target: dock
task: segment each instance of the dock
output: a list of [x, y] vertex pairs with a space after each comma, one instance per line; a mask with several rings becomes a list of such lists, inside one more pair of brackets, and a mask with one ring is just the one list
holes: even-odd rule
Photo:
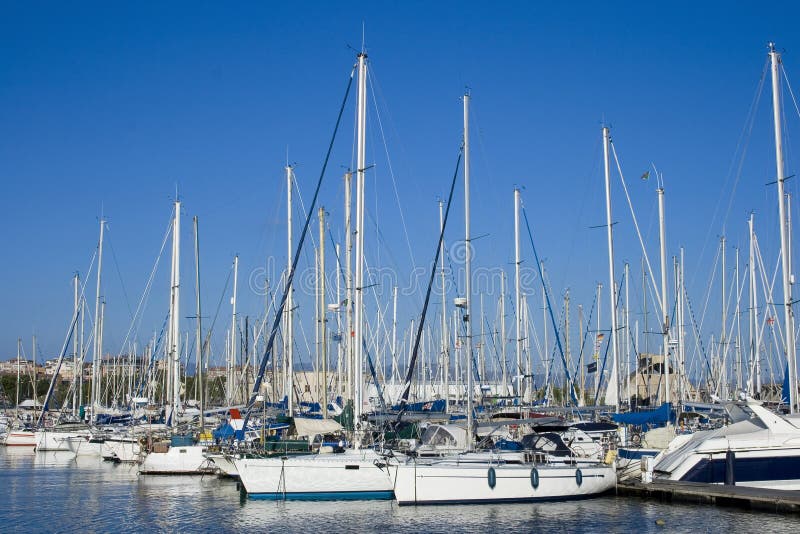
[[750, 487], [676, 481], [655, 481], [646, 484], [638, 481], [617, 484], [617, 494], [625, 496], [638, 496], [649, 499], [655, 499], [665, 502], [678, 502], [706, 504], [735, 507], [741, 509], [756, 510], [795, 514], [800, 513], [800, 491], [789, 491]]

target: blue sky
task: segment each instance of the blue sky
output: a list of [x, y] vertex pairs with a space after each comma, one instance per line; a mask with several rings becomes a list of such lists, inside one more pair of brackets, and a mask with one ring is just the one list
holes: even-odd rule
[[[200, 219], [205, 316], [216, 308], [234, 253], [241, 256], [240, 314], [262, 315], [264, 298], [244, 286], [251, 272], [271, 260], [282, 267], [286, 260], [283, 168], [288, 155], [308, 203], [364, 25], [371, 70], [367, 160], [375, 163], [367, 187], [367, 204], [385, 240], [378, 247], [374, 227], [367, 233], [368, 262], [409, 276], [413, 257], [421, 267], [431, 261], [438, 227], [437, 199], [445, 195], [461, 135], [461, 95], [467, 86], [472, 92], [473, 229], [478, 267], [513, 267], [513, 188], [519, 185], [555, 294], [570, 288], [573, 303], [590, 307], [596, 282], [607, 284], [605, 234], [592, 226], [605, 223], [600, 125], [609, 124], [653, 262], [658, 251], [655, 182], [638, 179], [654, 163], [666, 180], [668, 254], [685, 247], [689, 288], [697, 305], [709, 298], [707, 333], [719, 318], [717, 289], [707, 292], [719, 234], [727, 234], [731, 269], [734, 245], [747, 249], [746, 217], [754, 209], [764, 259], [774, 265], [777, 247], [776, 194], [771, 182], [775, 173], [769, 80], [759, 101], [740, 174], [738, 146], [767, 56], [766, 42], [777, 41], [790, 82], [800, 81], [800, 44], [794, 23], [799, 11], [793, 3], [702, 3], [575, 2], [564, 6], [540, 2], [469, 3], [377, 2], [364, 6], [324, 3], [77, 3], [3, 3], [0, 19], [0, 240], [3, 305], [0, 309], [0, 359], [14, 356], [16, 339], [37, 334], [45, 357], [59, 350], [72, 306], [71, 274], [85, 272], [96, 243], [100, 211], [108, 218], [110, 247], [105, 262], [106, 350], [117, 352], [161, 243], [177, 186], [183, 205], [183, 316], [193, 315], [192, 215]], [[334, 236], [342, 238], [342, 172], [352, 161], [354, 99], [349, 103], [322, 192]], [[619, 183], [615, 177], [614, 202], [617, 259], [638, 266], [641, 257]], [[143, 323], [142, 341], [159, 328], [168, 304], [168, 258], [164, 258]], [[794, 174], [798, 115], [787, 96], [787, 174]], [[447, 241], [462, 238], [463, 213], [459, 189]], [[414, 294], [400, 303], [405, 325], [418, 308], [422, 297]], [[230, 321], [225, 301], [217, 324]], [[497, 295], [487, 297], [487, 312], [493, 311]], [[218, 346], [225, 333], [217, 326]]]

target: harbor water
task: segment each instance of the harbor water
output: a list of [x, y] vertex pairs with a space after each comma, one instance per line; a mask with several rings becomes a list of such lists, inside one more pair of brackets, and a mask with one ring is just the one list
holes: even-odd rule
[[611, 495], [589, 500], [534, 504], [412, 507], [399, 507], [391, 501], [351, 502], [279, 502], [245, 499], [238, 491], [234, 481], [212, 477], [138, 476], [136, 466], [106, 463], [99, 459], [58, 453], [35, 453], [30, 450], [0, 447], [0, 532], [142, 532], [146, 531], [185, 532], [476, 532], [483, 533], [506, 532], [770, 532], [800, 532], [800, 517], [698, 505], [670, 504]]

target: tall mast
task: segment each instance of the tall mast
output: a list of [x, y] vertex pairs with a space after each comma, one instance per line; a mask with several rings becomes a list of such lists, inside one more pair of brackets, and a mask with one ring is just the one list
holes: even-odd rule
[[757, 337], [758, 325], [758, 312], [756, 284], [755, 245], [754, 222], [754, 215], [752, 212], [748, 221], [749, 231], [749, 286], [750, 300], [749, 304], [750, 308], [749, 320], [750, 342], [750, 368], [752, 369], [750, 394], [755, 396], [760, 395], [760, 373], [759, 350]]
[[[565, 317], [565, 330], [564, 335], [565, 345], [564, 349], [566, 365], [567, 370], [571, 368], [570, 326], [570, 294], [568, 288], [564, 295]], [[565, 386], [571, 390], [574, 390], [573, 385], [567, 381]], [[564, 379], [567, 380], [566, 374]]]
[[619, 413], [618, 375], [617, 314], [616, 309], [617, 293], [615, 277], [612, 216], [610, 185], [610, 171], [609, 148], [610, 140], [608, 127], [602, 127], [604, 155], [605, 193], [606, 201], [607, 233], [609, 276], [609, 290], [610, 296], [609, 303], [611, 322], [610, 342], [612, 347], [612, 365], [611, 374], [609, 379], [611, 400], [616, 412]]
[[602, 336], [601, 331], [601, 307], [602, 283], [598, 282], [596, 290], [597, 312], [596, 338], [594, 358], [595, 366], [595, 382], [594, 386], [595, 398], [595, 404], [597, 404], [599, 397], [599, 389], [600, 367], [599, 363], [600, 343], [601, 338], [598, 336]]
[[[516, 364], [515, 375], [517, 378], [517, 397], [521, 398], [523, 393], [522, 340], [522, 326], [521, 279], [520, 271], [521, 267], [520, 226], [520, 189], [514, 189], [514, 215], [515, 249], [515, 309], [516, 315], [515, 319], [516, 337]], [[547, 368], [546, 361], [545, 368]]]
[[508, 394], [507, 383], [508, 383], [507, 364], [507, 341], [506, 324], [505, 320], [506, 314], [505, 305], [506, 283], [505, 278], [507, 277], [504, 269], [501, 273], [501, 285], [500, 308], [500, 326], [501, 330], [500, 334], [501, 342], [501, 356], [502, 378], [502, 393], [504, 396]]
[[[449, 413], [449, 365], [450, 361], [449, 354], [449, 347], [447, 327], [446, 283], [445, 272], [445, 244], [442, 237], [440, 248], [440, 269], [442, 306], [441, 315], [441, 362], [443, 389], [443, 394], [445, 402], [445, 413]], [[443, 201], [439, 200], [440, 233], [444, 226], [443, 207]]]
[[[77, 334], [73, 334], [73, 384], [76, 386], [73, 392], [72, 401], [72, 416], [76, 415], [78, 388], [77, 389], [78, 381], [79, 355], [79, 340]], [[76, 320], [80, 313], [79, 290], [80, 277], [78, 273], [76, 272], [73, 279], [74, 285], [74, 313]]]
[[392, 356], [392, 382], [396, 382], [398, 377], [397, 339], [397, 305], [398, 287], [395, 285], [392, 292], [393, 302], [392, 334], [391, 350]]
[[17, 380], [16, 385], [16, 401], [15, 408], [18, 414], [19, 407], [20, 397], [20, 377], [21, 371], [20, 367], [21, 361], [20, 363], [21, 345], [21, 338], [18, 338], [17, 347]]
[[227, 381], [227, 391], [228, 395], [227, 404], [230, 406], [238, 401], [237, 351], [238, 340], [237, 331], [237, 303], [238, 281], [238, 254], [234, 256], [233, 269], [233, 293], [231, 301], [232, 308], [229, 359], [228, 365], [229, 371], [229, 375]]
[[[551, 397], [550, 393], [551, 387], [550, 365], [547, 321], [548, 319], [547, 298], [547, 294], [545, 286], [545, 269], [544, 262], [542, 259], [540, 266], [542, 289], [543, 336], [543, 355], [542, 359], [545, 369], [545, 396], [546, 404], [550, 403]], [[527, 316], [529, 310], [525, 309], [524, 330], [525, 334], [523, 337], [523, 345], [525, 346], [529, 343], [527, 334], [529, 326]], [[530, 384], [526, 387], [526, 398], [531, 399], [532, 379]], [[530, 373], [530, 363], [526, 368], [526, 379]], [[522, 296], [522, 297], [527, 305], [527, 296]], [[527, 352], [529, 360], [531, 352]]]
[[662, 183], [657, 190], [658, 196], [660, 237], [661, 286], [662, 329], [663, 335], [663, 369], [665, 380], [665, 402], [671, 402], [669, 348], [669, 314], [667, 302], [666, 246], [665, 227], [664, 200], [664, 189]]
[[625, 363], [624, 367], [625, 371], [625, 395], [624, 399], [628, 404], [630, 410], [630, 359], [630, 342], [631, 338], [630, 325], [629, 289], [629, 263], [625, 261], [624, 268], [625, 292]]
[[[284, 386], [284, 394], [287, 399], [287, 414], [290, 418], [294, 415], [293, 404], [294, 375], [293, 368], [293, 293], [292, 288], [287, 288], [287, 299], [284, 313], [285, 315], [286, 327], [284, 339], [284, 371], [285, 375]], [[292, 217], [293, 171], [292, 167], [288, 165], [285, 168], [286, 173], [287, 191], [287, 259], [286, 282], [288, 286], [288, 277], [292, 270], [293, 256]]]
[[463, 102], [464, 108], [464, 175], [465, 191], [464, 195], [465, 209], [465, 275], [466, 309], [465, 320], [467, 348], [466, 354], [467, 362], [466, 368], [467, 372], [467, 449], [471, 451], [473, 438], [473, 398], [474, 394], [473, 377], [473, 362], [472, 358], [473, 350], [471, 300], [471, 263], [472, 259], [471, 248], [470, 213], [470, 163], [469, 140], [469, 104], [470, 96], [468, 92], [464, 96]]
[[78, 405], [83, 406], [83, 381], [84, 375], [83, 371], [84, 367], [85, 352], [84, 337], [84, 330], [86, 310], [86, 299], [81, 297], [80, 328], [80, 339], [79, 344], [80, 356], [77, 383], [78, 385]]
[[[720, 345], [719, 356], [719, 371], [720, 379], [724, 385], [727, 381], [726, 362], [728, 338], [727, 333], [727, 299], [726, 278], [727, 274], [726, 261], [726, 237], [723, 235], [720, 242], [721, 250], [721, 266], [722, 270], [721, 275], [721, 301], [722, 305], [721, 316], [722, 320], [719, 347]], [[719, 392], [723, 392], [722, 387]]]
[[785, 327], [784, 337], [786, 341], [785, 349], [788, 367], [789, 395], [789, 406], [791, 415], [796, 413], [797, 403], [797, 384], [795, 343], [790, 265], [790, 252], [788, 244], [788, 229], [786, 219], [786, 211], [784, 187], [785, 175], [781, 123], [781, 105], [779, 65], [781, 61], [780, 54], [775, 50], [774, 43], [769, 43], [770, 50], [772, 81], [774, 131], [776, 156], [777, 180], [782, 269], [783, 295]]
[[735, 249], [735, 266], [736, 288], [736, 307], [735, 311], [736, 325], [736, 364], [737, 368], [736, 375], [736, 381], [737, 393], [742, 390], [742, 381], [743, 377], [742, 366], [741, 335], [741, 328], [740, 297], [741, 291], [739, 275], [739, 249], [738, 245]]
[[364, 241], [365, 181], [366, 115], [366, 80], [367, 70], [366, 61], [367, 57], [366, 53], [362, 52], [358, 54], [358, 92], [357, 115], [357, 166], [356, 203], [356, 249], [355, 272], [355, 285], [354, 364], [355, 377], [354, 406], [355, 441], [357, 449], [361, 444], [361, 418], [363, 406], [363, 357], [364, 319], [363, 298], [364, 276]]
[[92, 371], [92, 413], [94, 418], [96, 418], [100, 397], [99, 386], [100, 376], [100, 368], [102, 356], [102, 334], [100, 330], [101, 284], [103, 240], [105, 221], [101, 216], [100, 225], [100, 235], [98, 249], [98, 267], [96, 281], [96, 302], [94, 324], [94, 345]]
[[202, 433], [205, 428], [204, 412], [205, 404], [203, 382], [203, 358], [202, 335], [201, 292], [200, 294], [200, 265], [199, 234], [198, 217], [194, 216], [193, 220], [194, 234], [195, 264], [196, 286], [195, 285], [196, 299], [196, 315], [197, 323], [195, 344], [196, 358], [196, 377], [197, 389], [199, 397], [200, 413], [200, 428]]
[[353, 388], [355, 373], [353, 342], [353, 284], [352, 261], [352, 227], [351, 220], [352, 202], [351, 198], [352, 182], [352, 172], [346, 172], [345, 177], [345, 270], [345, 298], [346, 332], [345, 339], [347, 375], [345, 396], [349, 401], [354, 401]]
[[[584, 350], [581, 348], [579, 355], [579, 384], [578, 391], [579, 395], [578, 402], [578, 406], [585, 406], [585, 383]], [[584, 321], [583, 312], [583, 308], [581, 304], [578, 304], [579, 334], [579, 338], [583, 344], [584, 334], [583, 319]]]
[[170, 314], [169, 359], [171, 370], [171, 396], [170, 401], [172, 409], [171, 425], [174, 429], [177, 425], [177, 413], [180, 400], [180, 338], [179, 321], [180, 317], [179, 306], [180, 272], [180, 201], [176, 200], [174, 204], [175, 208], [174, 216], [171, 285]]
[[320, 301], [319, 305], [320, 315], [320, 329], [322, 372], [322, 402], [323, 416], [326, 420], [328, 416], [328, 390], [327, 383], [328, 366], [327, 343], [326, 318], [325, 285], [325, 215], [324, 207], [320, 207], [318, 211], [319, 219], [319, 233], [320, 249], [319, 253], [320, 293]]
[[[341, 303], [341, 269], [336, 268], [336, 294], [337, 312], [336, 316], [337, 326], [337, 331], [339, 335], [339, 340], [337, 344], [337, 354], [336, 395], [340, 395], [342, 391], [342, 379], [343, 357], [345, 338], [341, 334], [342, 330], [340, 309]], [[337, 261], [341, 266], [340, 259], [340, 243], [335, 243], [335, 252]]]
[[688, 396], [684, 388], [687, 384], [685, 362], [686, 364], [685, 331], [685, 301], [686, 297], [685, 280], [685, 275], [684, 248], [680, 247], [680, 290], [678, 294], [678, 316], [679, 320], [678, 329], [678, 353], [681, 385], [683, 393], [680, 399], [682, 403]]

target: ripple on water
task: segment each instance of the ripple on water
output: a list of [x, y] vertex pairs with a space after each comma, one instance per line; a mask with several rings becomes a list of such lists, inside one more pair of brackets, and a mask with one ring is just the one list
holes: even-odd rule
[[610, 496], [590, 500], [553, 503], [464, 506], [400, 507], [390, 501], [354, 502], [279, 502], [241, 499], [234, 482], [210, 476], [182, 477], [139, 476], [134, 466], [107, 463], [94, 458], [73, 457], [57, 453], [35, 453], [29, 450], [13, 451], [0, 446], [0, 484], [3, 500], [0, 510], [2, 530], [33, 532], [48, 531], [145, 531], [196, 532], [200, 531], [341, 532], [440, 532], [444, 533], [543, 532], [692, 532], [800, 532], [800, 520], [792, 516], [692, 505], [667, 505], [656, 502]]

